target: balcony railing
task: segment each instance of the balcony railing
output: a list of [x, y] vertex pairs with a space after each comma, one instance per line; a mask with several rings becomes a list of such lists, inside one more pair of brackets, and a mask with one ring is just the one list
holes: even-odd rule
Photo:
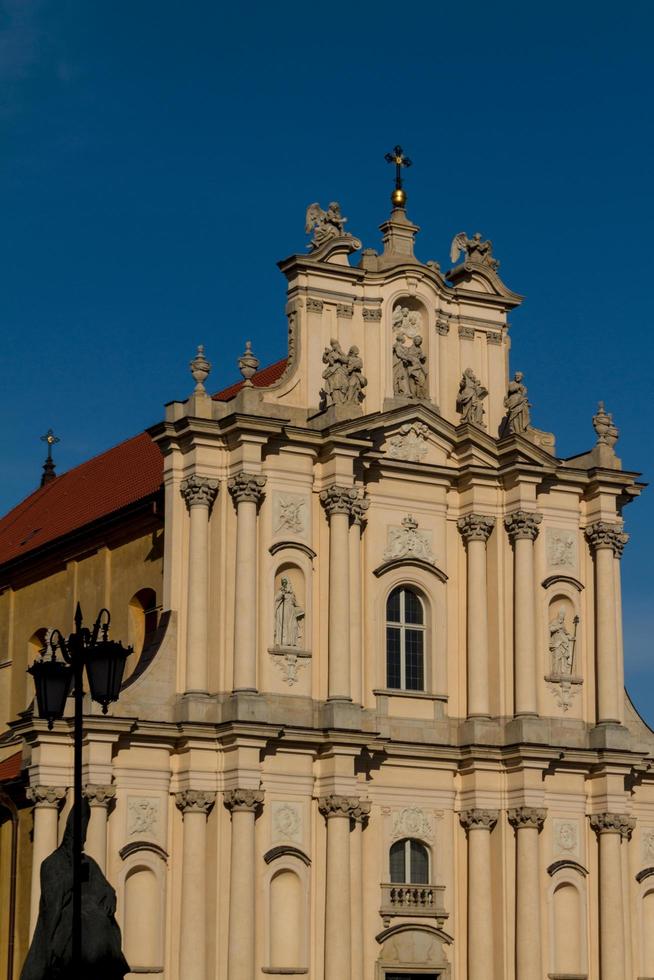
[[380, 913], [386, 924], [393, 916], [428, 917], [436, 919], [439, 926], [443, 925], [448, 916], [444, 906], [444, 898], [445, 886], [429, 884], [416, 885], [412, 884], [384, 883], [382, 887], [382, 900]]

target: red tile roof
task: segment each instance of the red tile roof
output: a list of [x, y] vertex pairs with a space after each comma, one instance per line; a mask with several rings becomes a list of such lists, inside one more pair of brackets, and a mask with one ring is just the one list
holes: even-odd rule
[[16, 779], [20, 776], [21, 768], [22, 753], [20, 751], [0, 762], [0, 782]]
[[[267, 387], [275, 383], [282, 376], [287, 364], [287, 358], [284, 358], [279, 361], [269, 366], [262, 369], [252, 377], [252, 382], [255, 387]], [[245, 382], [241, 381], [212, 396], [214, 400], [221, 401], [227, 401], [236, 395]]]

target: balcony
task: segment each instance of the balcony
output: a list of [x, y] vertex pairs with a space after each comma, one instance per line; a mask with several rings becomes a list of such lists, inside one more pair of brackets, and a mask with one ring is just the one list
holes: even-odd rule
[[419, 885], [392, 883], [382, 883], [382, 896], [380, 913], [386, 927], [390, 923], [390, 919], [397, 916], [414, 917], [427, 917], [435, 919], [438, 926], [442, 927], [448, 917], [444, 907], [445, 886], [441, 885], [423, 884]]

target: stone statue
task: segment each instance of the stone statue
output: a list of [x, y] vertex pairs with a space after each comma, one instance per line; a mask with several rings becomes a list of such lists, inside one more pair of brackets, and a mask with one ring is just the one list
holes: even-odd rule
[[476, 232], [470, 240], [464, 231], [456, 235], [451, 243], [450, 258], [452, 262], [456, 262], [462, 252], [471, 261], [490, 267], [494, 271], [498, 270], [500, 262], [492, 254], [492, 244], [490, 240], [483, 241], [480, 233]]
[[565, 625], [565, 609], [561, 608], [556, 617], [549, 625], [549, 649], [551, 656], [551, 671], [553, 675], [570, 675], [572, 671], [574, 644], [574, 636], [570, 634]]
[[421, 314], [417, 311], [398, 305], [393, 309], [392, 318], [392, 326], [395, 331], [401, 330], [406, 336], [412, 338], [417, 334], [421, 333], [422, 327], [422, 319]]
[[530, 415], [529, 410], [531, 406], [527, 397], [527, 389], [523, 382], [523, 372], [516, 372], [513, 379], [509, 383], [506, 396], [504, 400], [504, 407], [508, 410], [503, 427], [503, 433], [522, 433], [530, 427]]
[[464, 371], [460, 384], [456, 402], [456, 409], [461, 415], [461, 422], [473, 424], [479, 426], [483, 426], [484, 413], [483, 400], [488, 396], [488, 390], [481, 384], [470, 367]]
[[344, 230], [344, 225], [348, 220], [342, 216], [338, 202], [331, 202], [325, 212], [317, 202], [309, 206], [306, 213], [305, 230], [308, 235], [313, 229], [313, 236], [309, 246], [313, 251], [319, 248], [331, 239], [343, 237], [347, 234]]
[[419, 399], [425, 399], [429, 397], [427, 387], [427, 359], [422, 346], [422, 338], [419, 334], [413, 337], [411, 345], [405, 345], [406, 336], [401, 330], [396, 336], [393, 346], [393, 389], [395, 395]]
[[287, 577], [282, 577], [280, 587], [275, 596], [274, 604], [275, 616], [274, 645], [278, 647], [298, 647], [300, 643], [302, 621], [305, 614], [298, 604], [294, 591]]
[[[41, 893], [38, 918], [33, 938], [21, 975], [21, 980], [68, 980], [73, 977], [72, 958], [73, 810], [70, 811], [61, 845], [42, 862], [40, 871]], [[82, 976], [100, 980], [122, 980], [130, 970], [121, 950], [121, 932], [115, 919], [116, 895], [96, 862], [87, 855], [83, 855], [82, 896]], [[85, 840], [90, 814], [89, 801], [84, 799], [82, 805], [82, 839]]]
[[351, 346], [346, 356], [337, 339], [332, 338], [329, 347], [325, 348], [322, 359], [326, 367], [322, 374], [325, 385], [321, 392], [321, 403], [324, 408], [332, 405], [359, 404], [365, 396], [364, 389], [368, 383], [362, 372], [363, 362], [359, 353], [359, 347]]
[[348, 351], [346, 368], [348, 376], [348, 385], [346, 401], [347, 404], [358, 404], [364, 399], [365, 395], [364, 389], [367, 385], [367, 378], [362, 374], [363, 364], [358, 347], [353, 344]]

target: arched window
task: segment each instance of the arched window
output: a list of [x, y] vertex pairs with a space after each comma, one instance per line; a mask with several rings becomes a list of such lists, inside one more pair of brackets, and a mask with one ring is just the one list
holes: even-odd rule
[[411, 884], [429, 884], [429, 853], [427, 847], [419, 841], [412, 839], [403, 839], [393, 844], [390, 850], [390, 883]]
[[131, 675], [135, 668], [141, 654], [151, 642], [158, 625], [158, 611], [156, 593], [152, 588], [143, 588], [136, 593], [129, 602], [128, 611], [128, 642], [134, 648], [133, 653], [127, 660], [124, 674], [125, 680]]
[[423, 602], [415, 591], [407, 587], [401, 586], [392, 591], [387, 601], [386, 612], [386, 636], [387, 688], [394, 689], [419, 691], [424, 689], [425, 616]]

